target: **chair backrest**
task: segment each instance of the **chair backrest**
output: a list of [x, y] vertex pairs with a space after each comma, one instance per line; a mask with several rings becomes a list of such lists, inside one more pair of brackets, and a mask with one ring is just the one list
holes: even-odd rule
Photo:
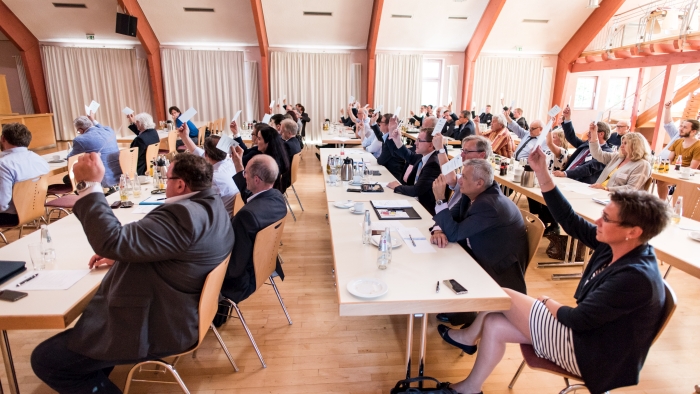
[[197, 145], [202, 147], [205, 139], [206, 131], [206, 125], [198, 128], [198, 141]]
[[642, 189], [640, 190], [646, 191], [650, 191], [650, 188], [654, 178], [650, 177], [649, 178], [642, 187]]
[[276, 259], [278, 254], [280, 242], [286, 217], [268, 226], [257, 233], [254, 245], [253, 255], [253, 259], [256, 282], [256, 290], [261, 287], [276, 268]]
[[208, 274], [202, 289], [199, 305], [199, 336], [198, 347], [207, 333], [218, 309], [218, 301], [220, 292], [227, 269], [230, 257], [230, 253], [217, 267]]
[[235, 216], [238, 211], [245, 205], [245, 202], [244, 202], [240, 192], [235, 195], [232, 209], [231, 216]]
[[81, 153], [76, 155], [72, 156], [67, 159], [67, 165], [69, 178], [74, 192], [76, 189], [76, 183], [73, 171], [73, 167], [80, 157], [84, 155], [86, 153]]
[[20, 225], [28, 223], [40, 218], [45, 214], [45, 210], [44, 206], [46, 198], [48, 186], [48, 181], [49, 175], [46, 174], [39, 177], [15, 183], [13, 187], [12, 197], [19, 220]]
[[293, 157], [291, 165], [291, 184], [293, 184], [296, 182], [299, 165], [301, 158], [301, 152], [297, 153]]
[[150, 145], [147, 147], [145, 159], [146, 159], [146, 168], [148, 172], [148, 170], [151, 162], [155, 160], [158, 154], [159, 150], [160, 143], [157, 143]]
[[696, 187], [696, 189], [687, 197], [689, 201], [696, 201], [691, 212], [686, 213], [682, 216], [686, 216], [695, 221], [700, 221], [700, 187]]
[[660, 336], [671, 318], [676, 308], [677, 304], [677, 298], [675, 293], [668, 283], [664, 280], [663, 280], [666, 298], [665, 303], [663, 307], [663, 314], [661, 324], [659, 329], [652, 343], [656, 342], [656, 341]]
[[177, 130], [173, 130], [168, 132], [168, 149], [169, 153], [176, 152], [176, 148], [177, 140], [178, 137]]
[[138, 152], [137, 153], [138, 148], [124, 148], [120, 150], [119, 160], [121, 169], [123, 174], [127, 174], [131, 177], [136, 172], [137, 168]]
[[524, 268], [525, 270], [532, 261], [539, 245], [541, 239], [544, 232], [545, 226], [539, 218], [524, 210], [520, 210], [525, 223], [528, 240], [528, 245], [529, 255], [528, 261]]

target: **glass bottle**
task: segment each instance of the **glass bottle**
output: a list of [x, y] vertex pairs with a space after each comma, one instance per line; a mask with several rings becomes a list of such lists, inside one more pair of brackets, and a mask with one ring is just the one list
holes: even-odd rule
[[382, 234], [380, 238], [379, 245], [379, 255], [377, 259], [377, 265], [380, 270], [386, 269], [391, 260], [391, 246], [387, 228]]
[[141, 188], [139, 180], [137, 175], [135, 173], [134, 175], [132, 185], [132, 190], [134, 198], [140, 198], [141, 196]]
[[47, 225], [41, 225], [41, 248], [43, 256], [43, 264], [51, 266], [54, 264], [56, 257], [55, 250], [52, 243], [52, 239], [49, 232]]
[[128, 201], [127, 182], [127, 175], [123, 173], [120, 177], [119, 186], [119, 190], [120, 198], [121, 202], [125, 202]]
[[675, 169], [676, 171], [680, 171], [682, 164], [682, 155], [678, 155], [678, 156], [675, 163]]
[[362, 242], [366, 245], [370, 243], [371, 239], [371, 218], [369, 210], [366, 210], [365, 213], [363, 224], [363, 233]]
[[673, 223], [675, 224], [679, 224], [681, 219], [683, 208], [683, 198], [682, 196], [678, 196], [675, 204], [673, 208], [671, 218]]

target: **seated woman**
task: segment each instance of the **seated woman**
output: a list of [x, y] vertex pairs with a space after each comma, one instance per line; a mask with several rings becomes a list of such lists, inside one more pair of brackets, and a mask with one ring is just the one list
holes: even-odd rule
[[161, 142], [158, 133], [155, 129], [155, 124], [151, 115], [147, 113], [140, 113], [136, 115], [131, 114], [127, 116], [130, 122], [129, 129], [137, 135], [135, 139], [131, 142], [130, 148], [138, 147], [137, 175], [145, 175], [149, 164], [146, 161], [146, 153], [148, 146]]
[[567, 161], [569, 155], [568, 150], [570, 146], [566, 140], [564, 134], [563, 129], [557, 128], [548, 133], [546, 137], [547, 147], [550, 149], [546, 152], [547, 158], [547, 164], [550, 171], [559, 171], [563, 170]]
[[[168, 111], [171, 116], [175, 122], [175, 128], [177, 129], [181, 127], [183, 123], [179, 118], [182, 113], [177, 106], [171, 106]], [[189, 131], [189, 136], [192, 141], [196, 144], [198, 144], [199, 129], [198, 129], [191, 120], [187, 120], [187, 124]], [[182, 141], [178, 141], [177, 147], [184, 146]]]
[[[257, 138], [254, 140], [257, 144], [257, 148], [259, 152], [270, 156], [276, 161], [279, 169], [279, 174], [285, 174], [290, 168], [289, 158], [286, 150], [284, 146], [284, 142], [278, 131], [268, 125], [262, 124], [257, 134]], [[276, 182], [275, 181], [274, 187], [280, 191], [281, 187], [279, 176]]]
[[670, 219], [666, 205], [657, 197], [642, 191], [617, 191], [610, 194], [611, 201], [603, 210], [601, 218], [592, 224], [577, 215], [554, 184], [546, 166], [545, 156], [539, 147], [529, 155], [529, 164], [534, 169], [547, 204], [555, 218], [568, 234], [595, 250], [574, 295], [577, 307], [565, 306], [544, 295], [536, 299], [504, 288], [511, 298], [511, 310], [495, 313], [482, 312], [467, 330], [444, 330], [441, 334], [445, 341], [472, 354], [477, 351], [476, 344], [480, 339], [480, 350], [473, 368], [467, 378], [452, 387], [461, 394], [480, 393], [484, 382], [496, 367], [504, 355], [506, 343], [532, 344], [538, 356], [550, 360], [566, 370], [581, 377], [591, 392], [598, 393], [638, 383], [639, 373], [654, 338], [660, 327], [665, 299], [665, 291], [654, 250], [647, 242], [662, 231]]
[[491, 141], [493, 153], [502, 156], [509, 158], [513, 157], [513, 155], [515, 148], [513, 140], [507, 127], [507, 121], [504, 114], [497, 114], [492, 116], [491, 131], [483, 135]]
[[598, 132], [595, 122], [589, 126], [589, 145], [592, 157], [606, 166], [596, 182], [590, 187], [612, 191], [629, 190], [642, 190], [651, 176], [652, 168], [650, 163], [651, 151], [646, 138], [639, 133], [630, 132], [622, 136], [621, 144], [618, 152], [603, 152], [597, 138], [590, 138]]
[[[257, 144], [257, 140], [259, 133], [260, 129], [268, 125], [261, 123], [256, 123], [253, 128], [251, 132], [251, 142], [252, 146], [249, 148], [247, 147], [240, 137], [236, 140], [240, 145], [244, 151], [242, 159], [243, 165], [245, 167], [250, 159], [256, 155], [261, 153], [258, 148]], [[235, 133], [233, 127], [231, 127], [231, 131]]]

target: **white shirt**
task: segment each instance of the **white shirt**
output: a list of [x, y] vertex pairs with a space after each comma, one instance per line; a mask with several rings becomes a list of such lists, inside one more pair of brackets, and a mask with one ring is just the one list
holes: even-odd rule
[[45, 160], [35, 153], [30, 151], [25, 147], [17, 147], [0, 152], [0, 213], [14, 214], [18, 213], [12, 200], [12, 191], [15, 183], [30, 179], [33, 179], [49, 172], [49, 166], [46, 160]]
[[[236, 173], [235, 167], [231, 159], [229, 157], [217, 163], [213, 164], [213, 185], [219, 193], [227, 211], [232, 212], [235, 195], [239, 193], [239, 190], [233, 181], [233, 177]], [[204, 150], [198, 147], [192, 153], [204, 158]]]

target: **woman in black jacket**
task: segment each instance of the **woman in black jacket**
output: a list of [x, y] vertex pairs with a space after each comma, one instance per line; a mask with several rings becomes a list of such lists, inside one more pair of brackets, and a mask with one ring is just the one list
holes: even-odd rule
[[[269, 155], [277, 162], [279, 170], [279, 174], [284, 174], [291, 169], [287, 151], [284, 146], [284, 142], [279, 133], [272, 126], [264, 125], [259, 128], [257, 139], [257, 148], [261, 153]], [[280, 179], [278, 178], [274, 185], [276, 189], [281, 190]]]
[[497, 313], [480, 313], [474, 323], [466, 330], [447, 330], [442, 333], [443, 339], [471, 354], [476, 351], [476, 341], [480, 339], [479, 352], [473, 369], [468, 378], [452, 387], [459, 392], [465, 394], [480, 392], [483, 383], [503, 357], [506, 343], [521, 343], [532, 344], [538, 356], [548, 359], [570, 372], [582, 377], [590, 392], [599, 393], [625, 386], [637, 384], [640, 371], [653, 340], [662, 323], [665, 294], [663, 281], [658, 270], [654, 249], [646, 242], [660, 233], [669, 221], [667, 206], [657, 197], [643, 191], [618, 191], [610, 195], [611, 202], [603, 208], [602, 217], [592, 224], [577, 215], [554, 184], [546, 166], [545, 156], [538, 147], [529, 157], [529, 163], [536, 173], [546, 203], [555, 219], [566, 232], [583, 243], [594, 251], [575, 294], [577, 306], [572, 308], [561, 304], [544, 295], [536, 299], [504, 288], [512, 299], [511, 310]]

